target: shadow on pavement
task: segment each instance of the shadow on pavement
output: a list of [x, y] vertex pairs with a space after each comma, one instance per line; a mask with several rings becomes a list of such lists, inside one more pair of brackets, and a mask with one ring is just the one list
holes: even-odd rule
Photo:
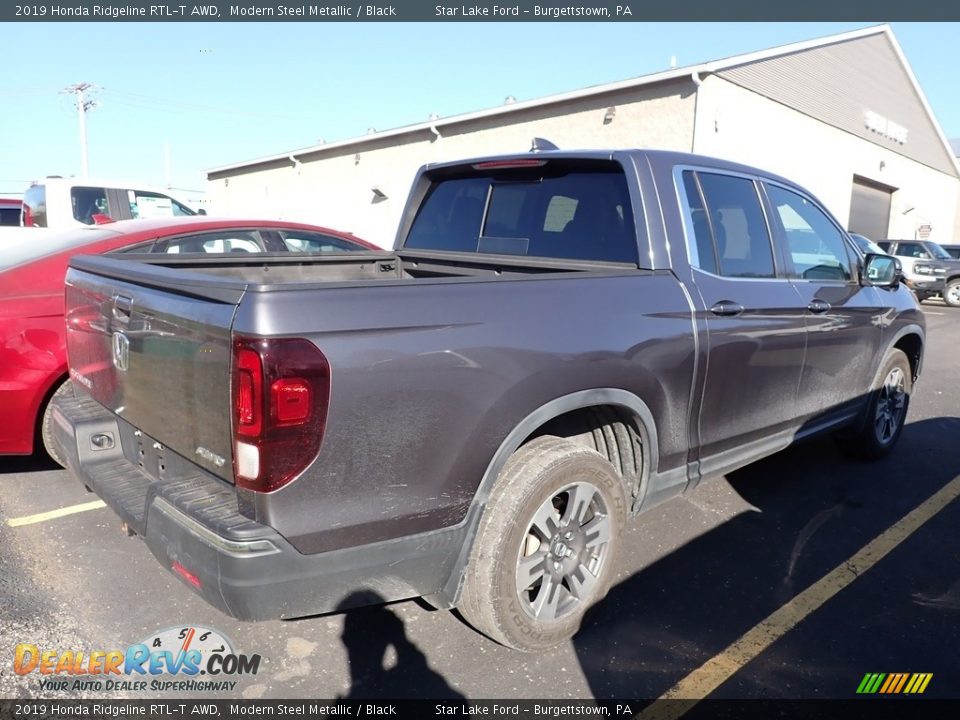
[[[589, 611], [573, 644], [593, 695], [598, 698], [655, 698], [719, 652], [783, 604], [836, 567], [960, 474], [960, 418], [938, 418], [907, 424], [896, 451], [883, 461], [868, 463], [847, 458], [829, 438], [802, 444], [728, 475], [727, 480], [749, 508], [647, 566], [612, 588], [607, 598]], [[956, 577], [942, 577], [939, 587], [885, 587], [884, 604], [912, 597], [915, 609], [926, 599], [936, 613], [953, 607]], [[737, 690], [744, 696], [804, 697], [803, 673], [808, 671], [816, 684], [828, 670], [790, 662], [776, 672], [794, 680], [793, 688], [750, 685]], [[723, 495], [702, 486], [689, 497], [692, 507], [676, 501], [663, 506], [664, 518], [683, 522], [710, 515], [710, 501]], [[863, 633], [870, 615], [853, 613], [821, 639], [821, 644], [837, 646], [836, 664], [846, 672], [843, 654], [851, 651], [843, 639], [850, 629]], [[656, 553], [657, 538], [644, 532], [642, 515], [627, 530], [623, 549], [643, 556]], [[928, 548], [916, 560], [935, 563], [937, 548]], [[651, 549], [630, 542], [629, 536], [639, 531]], [[847, 590], [856, 591], [858, 579]], [[869, 611], [869, 598], [861, 604]]]
[[373, 591], [361, 591], [350, 595], [342, 601], [339, 609], [355, 608], [359, 605], [375, 605], [352, 610], [345, 615], [342, 638], [348, 657], [351, 686], [346, 696], [338, 699], [360, 699], [383, 698], [395, 699], [412, 698], [465, 699], [462, 695], [453, 690], [441, 674], [430, 668], [423, 652], [407, 638], [403, 622], [390, 608], [383, 605], [384, 599]]
[[0, 475], [30, 472], [37, 472], [63, 469], [43, 452], [39, 452], [29, 456], [0, 456]]

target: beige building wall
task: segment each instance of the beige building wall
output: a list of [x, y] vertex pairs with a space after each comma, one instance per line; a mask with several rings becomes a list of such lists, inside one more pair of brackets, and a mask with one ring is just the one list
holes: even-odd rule
[[864, 139], [840, 130], [718, 77], [706, 76], [697, 95], [694, 152], [728, 159], [771, 171], [798, 183], [813, 192], [846, 227], [849, 218], [853, 176], [858, 175], [895, 188], [904, 188], [893, 193], [888, 237], [913, 238], [920, 224], [932, 224], [931, 239], [947, 243], [955, 233], [960, 180]]
[[[298, 163], [285, 159], [250, 168], [211, 174], [207, 187], [212, 213], [240, 216], [266, 216], [313, 222], [350, 232], [385, 247], [391, 247], [410, 184], [418, 168], [426, 163], [529, 150], [533, 137], [544, 137], [564, 149], [648, 147], [690, 151], [693, 143], [695, 87], [689, 79], [511, 112], [501, 115], [439, 127], [440, 138], [428, 129], [382, 139], [374, 136], [349, 145], [297, 156]], [[387, 199], [377, 200], [373, 191], [376, 186]], [[612, 118], [605, 120], [608, 108], [615, 108]]]

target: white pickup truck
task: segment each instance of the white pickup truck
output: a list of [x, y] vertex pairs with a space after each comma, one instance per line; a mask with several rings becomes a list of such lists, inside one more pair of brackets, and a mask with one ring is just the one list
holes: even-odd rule
[[96, 181], [86, 178], [49, 177], [30, 186], [24, 194], [21, 226], [63, 229], [86, 226], [128, 219], [195, 215], [204, 213], [193, 209], [185, 202], [172, 196], [168, 191], [148, 187], [141, 184]]

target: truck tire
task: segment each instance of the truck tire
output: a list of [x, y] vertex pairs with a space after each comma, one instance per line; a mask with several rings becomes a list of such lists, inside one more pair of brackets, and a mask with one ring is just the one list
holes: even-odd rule
[[950, 306], [956, 308], [960, 307], [960, 277], [949, 280], [942, 291], [942, 296], [945, 303]]
[[912, 390], [912, 371], [906, 355], [900, 349], [892, 349], [887, 354], [882, 365], [877, 384], [871, 391], [869, 401], [859, 429], [850, 439], [851, 443], [850, 448], [859, 456], [866, 459], [878, 459], [890, 452], [897, 442], [904, 426]]
[[615, 571], [615, 562], [626, 517], [627, 500], [624, 485], [611, 463], [594, 450], [554, 436], [542, 436], [521, 447], [508, 461], [494, 487], [479, 526], [465, 574], [459, 611], [474, 628], [507, 647], [529, 652], [547, 649], [575, 635], [587, 609], [607, 594]]
[[69, 380], [66, 380], [59, 386], [51, 396], [43, 410], [40, 429], [41, 440], [45, 451], [52, 460], [62, 467], [66, 467], [66, 462], [58, 452], [53, 438], [52, 425], [52, 404], [54, 399], [68, 394], [72, 394], [73, 390]]

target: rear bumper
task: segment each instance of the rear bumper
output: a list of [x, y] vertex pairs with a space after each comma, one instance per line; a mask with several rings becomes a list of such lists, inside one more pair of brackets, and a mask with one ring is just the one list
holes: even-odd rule
[[461, 548], [465, 530], [451, 529], [358, 547], [311, 555], [302, 554], [277, 532], [238, 513], [236, 489], [167, 450], [162, 465], [166, 470], [155, 477], [128, 458], [137, 458], [142, 445], [155, 443], [87, 397], [56, 399], [54, 406], [54, 435], [71, 472], [110, 506], [130, 529], [141, 536], [160, 563], [169, 570], [178, 564], [194, 578], [175, 572], [182, 582], [216, 608], [240, 620], [288, 618], [335, 611], [358, 605], [436, 594], [447, 580]]

